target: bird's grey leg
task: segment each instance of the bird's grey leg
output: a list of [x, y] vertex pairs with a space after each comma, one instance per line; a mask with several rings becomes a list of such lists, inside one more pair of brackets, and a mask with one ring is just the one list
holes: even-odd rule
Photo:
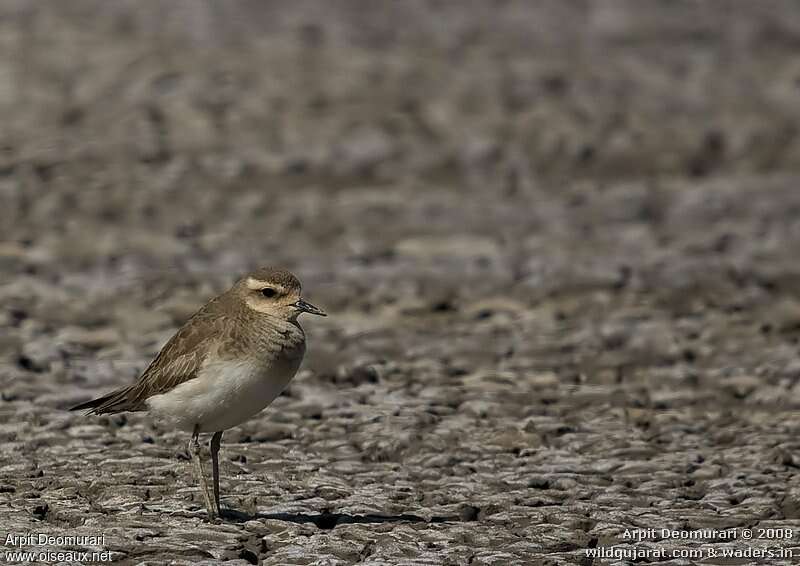
[[214, 498], [217, 512], [221, 517], [221, 510], [219, 490], [219, 461], [218, 457], [223, 431], [217, 431], [214, 434], [210, 443], [210, 449], [212, 461], [213, 484]]
[[191, 453], [196, 475], [204, 498], [209, 518], [213, 518], [217, 515], [213, 506], [206, 478], [204, 473], [201, 456], [201, 449], [198, 440], [200, 427], [196, 426], [192, 436], [190, 453]]

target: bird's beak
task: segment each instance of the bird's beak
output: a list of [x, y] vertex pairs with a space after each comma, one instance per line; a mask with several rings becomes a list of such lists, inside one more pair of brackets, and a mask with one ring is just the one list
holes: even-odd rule
[[306, 313], [322, 316], [327, 316], [326, 313], [317, 307], [309, 303], [302, 299], [293, 304], [300, 312], [308, 312]]

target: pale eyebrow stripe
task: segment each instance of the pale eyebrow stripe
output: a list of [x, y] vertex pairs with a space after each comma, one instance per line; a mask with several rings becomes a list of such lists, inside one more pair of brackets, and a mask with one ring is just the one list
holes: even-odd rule
[[260, 289], [268, 286], [273, 288], [280, 293], [284, 293], [285, 291], [284, 287], [280, 285], [257, 279], [250, 277], [246, 280], [247, 287], [252, 290]]

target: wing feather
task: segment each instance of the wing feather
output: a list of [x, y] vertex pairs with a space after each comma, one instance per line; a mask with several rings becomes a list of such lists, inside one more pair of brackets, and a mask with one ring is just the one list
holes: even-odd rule
[[216, 307], [216, 300], [212, 300], [186, 322], [166, 344], [133, 385], [123, 388], [97, 400], [75, 408], [91, 408], [90, 412], [98, 414], [145, 410], [145, 401], [152, 396], [164, 393], [185, 382], [195, 378], [205, 359], [215, 353], [210, 346], [220, 338], [220, 333], [225, 331], [228, 325], [222, 324], [223, 316]]

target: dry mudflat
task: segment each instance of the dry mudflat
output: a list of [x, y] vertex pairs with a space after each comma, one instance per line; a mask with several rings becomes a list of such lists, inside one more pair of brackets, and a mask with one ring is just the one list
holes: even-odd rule
[[[793, 564], [800, 559], [800, 71], [800, 10], [794, 2], [503, 1], [499, 2], [8, 2], [0, 9], [0, 535], [105, 535], [102, 545], [51, 544], [50, 550], [107, 550], [119, 564], [413, 564], [482, 565], [627, 563], [587, 555], [587, 549], [638, 551], [640, 563]], [[305, 320], [310, 350], [298, 378], [265, 413], [224, 435], [222, 469], [227, 521], [209, 525], [185, 455], [186, 437], [136, 414], [99, 419], [66, 412], [68, 406], [133, 380], [187, 315], [245, 271], [260, 264], [285, 265], [300, 275], [308, 298], [332, 316]], [[624, 538], [625, 529], [739, 529], [736, 536]], [[763, 558], [715, 559], [724, 551], [777, 553]], [[747, 541], [745, 529], [791, 528]]]

